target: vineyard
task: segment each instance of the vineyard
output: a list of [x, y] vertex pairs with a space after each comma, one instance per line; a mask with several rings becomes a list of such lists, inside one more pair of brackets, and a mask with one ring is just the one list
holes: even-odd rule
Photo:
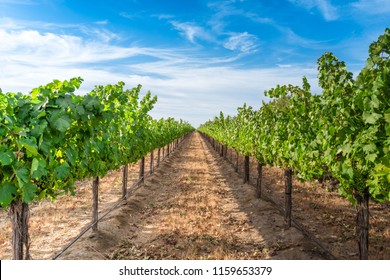
[[[153, 150], [164, 147], [193, 129], [189, 124], [169, 119], [153, 120], [148, 113], [158, 99], [149, 93], [139, 101], [140, 86], [126, 91], [122, 82], [116, 85], [96, 86], [94, 90], [83, 96], [74, 94], [82, 82], [81, 77], [62, 82], [57, 80], [49, 84], [33, 89], [29, 95], [0, 92], [1, 127], [0, 132], [0, 161], [1, 165], [0, 180], [0, 204], [3, 209], [8, 207], [12, 225], [12, 250], [14, 259], [30, 259], [28, 223], [29, 217], [29, 203], [46, 199], [55, 200], [57, 196], [64, 194], [75, 194], [74, 184], [78, 179], [93, 178], [93, 223], [97, 222], [99, 177], [106, 175], [108, 171], [117, 169], [121, 166], [125, 166], [124, 178], [126, 178], [127, 165], [137, 161]], [[122, 195], [126, 195], [126, 184]], [[95, 223], [93, 230], [98, 229]]]
[[[96, 232], [89, 231], [56, 259], [330, 259], [327, 253], [295, 227], [284, 231], [284, 218], [272, 202], [256, 198], [256, 159], [250, 158], [250, 184], [243, 184], [244, 157], [239, 155], [238, 173], [235, 172], [236, 162], [236, 152], [229, 149], [225, 160], [200, 134], [195, 133], [185, 139], [171, 155], [165, 158], [151, 176], [147, 175], [144, 184], [101, 221]], [[326, 188], [294, 180], [293, 217], [301, 223], [338, 259], [357, 259], [359, 255], [354, 235], [355, 209], [335, 192], [328, 192]], [[85, 228], [89, 225], [91, 219], [92, 195], [90, 179], [75, 184], [77, 195], [59, 197], [54, 203], [43, 201], [31, 207], [31, 254], [34, 259], [49, 259], [55, 256]], [[389, 259], [390, 232], [389, 205], [382, 204], [371, 207], [370, 259]], [[99, 190], [100, 215], [113, 206], [121, 195], [122, 170], [111, 171], [101, 180]], [[274, 199], [279, 204], [283, 202], [284, 192], [281, 168], [263, 167], [263, 192]], [[1, 236], [1, 259], [11, 258], [9, 234], [10, 230], [6, 223], [6, 213], [2, 213]], [[139, 162], [129, 167], [129, 186], [139, 179]], [[150, 174], [150, 154], [146, 157], [145, 174]], [[157, 160], [155, 156], [154, 161], [157, 167]]]
[[128, 90], [122, 82], [115, 85], [97, 86], [89, 93], [80, 96], [75, 93], [82, 83], [81, 77], [66, 81], [58, 81], [33, 89], [29, 94], [0, 92], [0, 200], [1, 258], [26, 259], [54, 258], [67, 259], [390, 259], [390, 152], [390, 29], [370, 46], [366, 65], [355, 79], [344, 63], [331, 53], [326, 53], [318, 59], [318, 76], [323, 95], [313, 94], [305, 77], [302, 87], [282, 84], [265, 92], [271, 100], [257, 110], [245, 105], [239, 108], [236, 116], [227, 116], [223, 113], [200, 126], [197, 133], [188, 122], [165, 119], [155, 120], [148, 114], [158, 100], [149, 93], [140, 99], [140, 86]]
[[246, 156], [244, 183], [248, 178], [248, 164], [249, 156], [255, 157], [258, 162], [258, 172], [257, 197], [261, 197], [262, 166], [267, 165], [276, 166], [284, 169], [285, 185], [285, 228], [291, 227], [292, 189], [292, 176], [293, 172], [301, 181], [330, 179], [337, 186], [339, 193], [350, 201], [353, 205], [357, 205], [356, 232], [359, 248], [360, 259], [368, 259], [369, 227], [369, 202], [382, 203], [390, 200], [390, 94], [390, 29], [386, 29], [385, 34], [379, 37], [377, 41], [371, 44], [366, 64], [355, 80], [344, 64], [333, 53], [326, 53], [318, 59], [319, 83], [322, 89], [322, 95], [312, 94], [307, 80], [304, 76], [302, 87], [290, 85], [279, 85], [264, 93], [272, 99], [258, 110], [245, 106], [238, 108], [237, 117], [226, 116], [221, 112], [219, 116], [203, 125], [198, 129], [223, 145], [220, 147], [222, 155], [227, 146], [233, 148]]

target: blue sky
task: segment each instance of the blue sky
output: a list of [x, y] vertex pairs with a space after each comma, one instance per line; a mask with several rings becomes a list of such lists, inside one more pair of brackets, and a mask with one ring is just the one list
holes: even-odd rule
[[165, 117], [182, 118], [197, 126], [223, 111], [233, 115], [244, 102], [256, 108], [260, 107], [264, 91], [279, 84], [301, 84], [301, 76], [307, 76], [314, 92], [320, 93], [317, 83], [317, 60], [325, 51], [331, 51], [347, 64], [349, 70], [357, 74], [364, 65], [369, 45], [390, 25], [390, 0], [283, 0], [279, 1], [251, 0], [222, 1], [216, 0], [124, 0], [120, 1], [12, 0], [0, 0], [0, 87], [4, 92], [13, 91], [29, 92], [32, 88], [55, 79], [67, 79], [77, 76], [85, 78], [80, 94], [91, 90], [94, 85], [124, 81], [129, 88], [142, 83], [144, 93], [149, 90], [159, 98], [152, 115], [156, 118]]

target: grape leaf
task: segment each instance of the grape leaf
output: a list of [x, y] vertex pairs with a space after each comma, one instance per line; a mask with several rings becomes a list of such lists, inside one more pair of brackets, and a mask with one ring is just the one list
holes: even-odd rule
[[62, 180], [66, 179], [69, 176], [70, 172], [70, 167], [68, 163], [66, 162], [58, 166], [54, 169], [54, 175], [57, 179]]
[[380, 119], [382, 115], [374, 112], [364, 112], [363, 115], [363, 119], [366, 123], [370, 124], [374, 124]]
[[29, 173], [27, 169], [28, 168], [23, 167], [19, 169], [15, 172], [19, 185], [19, 186], [23, 186], [24, 185], [28, 182], [29, 182], [30, 176], [29, 178]]
[[32, 162], [31, 170], [30, 171], [31, 177], [37, 180], [41, 179], [42, 177], [47, 175], [46, 162], [42, 159], [38, 160], [37, 158], [34, 158]]
[[17, 193], [17, 188], [11, 183], [7, 181], [0, 185], [0, 205], [5, 208], [6, 207], [11, 203]]
[[8, 150], [0, 149], [0, 164], [4, 166], [9, 165], [15, 160], [15, 157], [12, 151]]
[[33, 157], [38, 155], [38, 148], [36, 143], [36, 139], [34, 138], [29, 138], [25, 139], [22, 139], [18, 141], [19, 145], [25, 148], [29, 157]]
[[69, 116], [65, 115], [56, 120], [53, 124], [55, 128], [61, 132], [64, 132], [70, 127], [71, 123]]
[[22, 201], [26, 203], [31, 203], [35, 197], [36, 195], [37, 186], [36, 185], [29, 182], [23, 186], [22, 189]]

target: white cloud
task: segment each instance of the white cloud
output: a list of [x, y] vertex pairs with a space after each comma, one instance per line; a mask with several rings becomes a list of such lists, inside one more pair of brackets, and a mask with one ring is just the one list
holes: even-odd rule
[[213, 41], [213, 39], [211, 35], [202, 27], [190, 22], [186, 22], [170, 21], [174, 28], [180, 32], [184, 37], [192, 43], [196, 44], [196, 39], [199, 39], [209, 41]]
[[293, 45], [297, 45], [301, 47], [312, 49], [318, 49], [323, 50], [325, 42], [318, 41], [302, 37], [295, 33], [291, 28], [278, 26], [277, 29], [281, 32], [282, 32], [285, 37], [285, 39], [289, 44]]
[[253, 35], [246, 32], [242, 32], [244, 33], [237, 33], [232, 35], [227, 39], [223, 45], [224, 45], [224, 47], [230, 50], [237, 50], [241, 52], [246, 53], [253, 52], [257, 47], [257, 43], [256, 45], [257, 37]]
[[[158, 96], [159, 100], [152, 114], [155, 117], [173, 117], [188, 120], [196, 126], [211, 118], [221, 110], [229, 114], [236, 114], [236, 108], [245, 102], [255, 107], [260, 107], [264, 90], [279, 84], [291, 83], [300, 84], [301, 75], [306, 75], [311, 81], [315, 81], [315, 66], [309, 69], [296, 66], [285, 68], [276, 67], [264, 69], [252, 69], [229, 66], [228, 62], [234, 61], [240, 56], [210, 58], [202, 56], [193, 49], [168, 49], [115, 46], [98, 36], [94, 40], [72, 35], [67, 35], [20, 28], [12, 30], [0, 28], [0, 65], [0, 87], [4, 92], [19, 91], [26, 93], [36, 86], [47, 83], [55, 79], [61, 80], [79, 76], [83, 77], [85, 81], [82, 86], [81, 93], [91, 90], [94, 85], [115, 83], [123, 80], [129, 88], [142, 83], [144, 93], [148, 90]], [[232, 34], [225, 43], [227, 47], [241, 52], [253, 50], [252, 35], [245, 33]], [[133, 58], [146, 55], [154, 58], [152, 62], [134, 63]], [[120, 67], [115, 67], [115, 61], [120, 61]], [[194, 33], [193, 41], [200, 37]]]
[[84, 41], [81, 37], [70, 35], [57, 35], [53, 33], [41, 33], [35, 30], [23, 30], [7, 31], [0, 28], [0, 39], [2, 43], [0, 46], [0, 50], [3, 54], [6, 53], [5, 57], [10, 61], [38, 66], [53, 65], [69, 65], [78, 63], [99, 62], [127, 57], [141, 51], [137, 49], [129, 49], [111, 46], [104, 44], [106, 40], [103, 35], [96, 36], [103, 42]]
[[127, 19], [132, 20], [139, 18], [140, 18], [142, 13], [141, 14], [137, 13], [130, 13], [126, 12], [123, 12], [119, 13], [120, 16]]
[[339, 18], [338, 9], [328, 0], [289, 0], [289, 2], [302, 7], [308, 10], [317, 9], [318, 9], [324, 18], [325, 20], [330, 21], [335, 20]]
[[353, 8], [363, 13], [374, 15], [390, 13], [390, 1], [388, 0], [360, 0], [351, 4]]
[[155, 14], [157, 15], [152, 15], [152, 17], [157, 17], [159, 20], [170, 19], [174, 18], [174, 16], [169, 14]]
[[96, 21], [95, 24], [100, 25], [106, 25], [110, 22], [107, 20], [103, 20], [101, 21]]

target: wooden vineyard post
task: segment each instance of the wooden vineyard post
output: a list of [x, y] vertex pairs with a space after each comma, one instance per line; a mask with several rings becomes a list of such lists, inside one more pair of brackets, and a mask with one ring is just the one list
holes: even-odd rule
[[369, 231], [369, 193], [367, 187], [364, 191], [363, 197], [359, 194], [354, 194], [357, 201], [357, 209], [356, 230], [356, 234], [359, 250], [359, 256], [361, 260], [368, 260], [368, 253]]
[[262, 184], [262, 169], [263, 165], [258, 162], [257, 169], [258, 174], [257, 175], [256, 193], [256, 197], [259, 198], [261, 198]]
[[219, 153], [220, 151], [220, 156], [223, 157], [224, 155], [224, 145], [220, 144], [220, 148]]
[[153, 173], [154, 165], [154, 151], [151, 151], [150, 160], [150, 175], [154, 174]]
[[250, 167], [249, 162], [249, 156], [245, 156], [244, 163], [244, 174], [243, 183], [246, 184], [244, 183], [249, 183], [249, 174], [250, 176], [249, 171]]
[[165, 147], [162, 147], [162, 158], [164, 161], [165, 155]]
[[29, 239], [28, 224], [30, 215], [29, 212], [29, 204], [24, 203], [19, 199], [12, 202], [9, 209], [9, 215], [11, 220], [12, 232], [12, 256], [13, 260], [32, 259], [29, 252], [30, 238]]
[[145, 168], [145, 157], [143, 157], [140, 162], [140, 165], [139, 178], [141, 182], [144, 182]]
[[99, 177], [97, 176], [95, 177], [94, 178], [92, 184], [92, 223], [94, 223], [94, 225], [92, 227], [92, 231], [95, 232], [97, 231], [98, 225], [97, 223], [98, 219], [98, 193], [99, 181]]
[[128, 173], [128, 165], [126, 165], [128, 164], [124, 165], [123, 169], [123, 173], [122, 188], [122, 198], [126, 197], [127, 193], [127, 189]]
[[284, 170], [285, 180], [285, 217], [284, 221], [285, 225], [285, 229], [289, 229], [291, 226], [292, 206], [292, 172], [291, 168], [287, 168]]
[[227, 157], [228, 148], [226, 144], [225, 147], [223, 154], [224, 154], [224, 159], [228, 158]]
[[161, 152], [161, 148], [158, 148], [157, 161], [157, 167], [161, 166], [160, 165], [160, 160]]
[[236, 151], [237, 156], [236, 161], [235, 171], [238, 172], [239, 158], [239, 153], [240, 152]]

